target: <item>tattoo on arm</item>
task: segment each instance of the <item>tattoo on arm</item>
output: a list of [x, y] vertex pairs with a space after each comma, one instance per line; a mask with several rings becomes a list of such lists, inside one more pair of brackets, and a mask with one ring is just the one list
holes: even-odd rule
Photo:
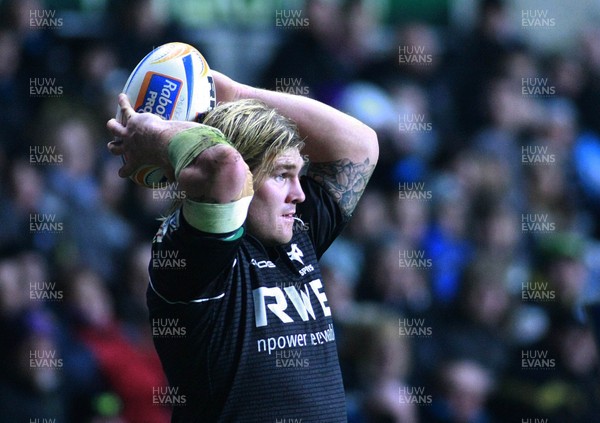
[[308, 169], [308, 175], [328, 191], [339, 205], [346, 216], [350, 216], [354, 210], [374, 170], [375, 166], [370, 164], [368, 158], [362, 163], [355, 163], [347, 159], [341, 159], [336, 161], [317, 163], [311, 163]]

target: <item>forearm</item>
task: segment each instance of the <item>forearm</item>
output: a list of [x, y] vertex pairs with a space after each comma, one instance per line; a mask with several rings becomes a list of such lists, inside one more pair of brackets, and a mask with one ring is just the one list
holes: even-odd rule
[[155, 128], [154, 133], [150, 135], [150, 140], [158, 146], [155, 153], [156, 157], [150, 163], [158, 165], [163, 168], [172, 179], [174, 179], [174, 166], [169, 159], [168, 148], [170, 142], [175, 135], [192, 128], [200, 126], [197, 122], [179, 121], [167, 121], [163, 120], [160, 125]]
[[198, 144], [198, 138], [207, 138], [200, 132], [208, 128], [194, 122], [180, 121], [162, 121], [153, 134], [154, 142], [159, 146], [156, 160], [177, 183], [180, 191], [184, 192], [189, 199], [201, 202], [214, 203], [227, 203], [235, 200], [242, 188], [247, 177], [247, 168], [241, 156], [231, 145], [227, 144], [224, 137], [219, 137], [219, 143], [212, 140], [201, 142], [196, 149], [188, 153], [189, 159], [182, 162], [181, 153], [178, 153], [173, 144], [179, 142], [184, 138], [191, 139], [193, 144]]
[[242, 157], [233, 147], [221, 144], [209, 148], [196, 157], [190, 164], [183, 169], [177, 178], [178, 188], [186, 193], [188, 199], [198, 202], [220, 204], [236, 201], [245, 195], [251, 194], [252, 180], [252, 175]]
[[306, 141], [302, 153], [308, 156], [310, 163], [307, 174], [327, 191], [339, 205], [344, 215], [351, 216], [373, 172], [378, 159], [379, 150], [376, 133], [370, 128], [358, 120], [329, 106], [310, 98], [283, 93], [270, 91], [239, 85], [236, 91], [237, 98], [255, 98], [278, 110], [279, 113], [295, 121], [300, 135]]
[[119, 104], [122, 110], [123, 122], [112, 119], [106, 125], [115, 137], [115, 141], [109, 143], [108, 147], [112, 154], [127, 156], [126, 164], [119, 170], [119, 176], [126, 177], [134, 173], [140, 166], [149, 165], [163, 168], [171, 181], [177, 180], [179, 189], [185, 192], [188, 199], [206, 202], [219, 203], [226, 203], [236, 200], [246, 185], [249, 173], [248, 168], [238, 152], [230, 145], [220, 131], [194, 122], [178, 121], [167, 121], [148, 113], [136, 113], [125, 95], [119, 95]]
[[325, 104], [307, 97], [272, 91], [241, 85], [238, 94], [239, 98], [255, 98], [278, 110], [278, 112], [296, 122], [301, 137], [305, 139], [306, 143], [302, 153], [307, 155], [311, 163], [330, 162], [345, 159], [355, 162], [362, 163], [366, 160], [374, 164], [378, 157], [378, 146], [376, 134], [372, 129], [360, 121]]

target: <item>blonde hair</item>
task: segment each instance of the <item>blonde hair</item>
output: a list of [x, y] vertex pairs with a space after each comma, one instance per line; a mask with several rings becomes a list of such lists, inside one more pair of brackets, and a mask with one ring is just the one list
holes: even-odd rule
[[[219, 129], [233, 146], [242, 156], [252, 173], [254, 190], [258, 189], [269, 174], [273, 171], [275, 159], [284, 152], [293, 149], [302, 150], [304, 143], [298, 133], [296, 125], [292, 120], [279, 114], [276, 110], [256, 99], [244, 99], [232, 102], [222, 103], [206, 114], [202, 123]], [[163, 220], [181, 206], [183, 199], [176, 198], [159, 220]]]
[[291, 149], [301, 150], [304, 144], [299, 135], [295, 123], [288, 118], [281, 115], [277, 111], [258, 100], [252, 98], [220, 104], [205, 116], [203, 123], [221, 130], [233, 146], [242, 156], [244, 160], [248, 165], [253, 175], [255, 190], [259, 187], [267, 176], [273, 171], [275, 159], [284, 152]]

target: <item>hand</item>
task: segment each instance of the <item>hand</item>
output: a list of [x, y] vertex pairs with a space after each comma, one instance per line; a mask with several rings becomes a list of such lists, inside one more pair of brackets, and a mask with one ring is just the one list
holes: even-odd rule
[[215, 83], [216, 94], [217, 98], [217, 103], [234, 101], [240, 99], [244, 97], [242, 93], [243, 89], [247, 87], [233, 80], [227, 76], [215, 70], [211, 70], [212, 75]]
[[168, 160], [167, 148], [169, 140], [159, 135], [166, 130], [168, 123], [152, 113], [138, 113], [134, 110], [125, 94], [121, 93], [118, 98], [121, 118], [121, 123], [114, 118], [107, 121], [107, 128], [116, 138], [107, 145], [110, 152], [115, 155], [125, 155], [126, 161], [119, 171], [119, 176], [127, 177], [134, 173], [141, 165], [154, 165], [164, 168], [167, 172], [167, 176], [172, 173], [172, 168]]

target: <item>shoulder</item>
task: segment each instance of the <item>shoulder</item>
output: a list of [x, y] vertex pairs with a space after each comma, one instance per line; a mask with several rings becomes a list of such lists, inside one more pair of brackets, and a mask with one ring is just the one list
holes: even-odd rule
[[349, 220], [350, 216], [345, 214], [340, 204], [328, 190], [312, 178], [305, 176], [301, 179], [302, 187], [305, 193], [306, 199], [297, 206], [297, 217], [294, 227], [295, 236], [297, 235], [309, 240], [314, 247], [318, 258], [320, 257], [343, 230]]

